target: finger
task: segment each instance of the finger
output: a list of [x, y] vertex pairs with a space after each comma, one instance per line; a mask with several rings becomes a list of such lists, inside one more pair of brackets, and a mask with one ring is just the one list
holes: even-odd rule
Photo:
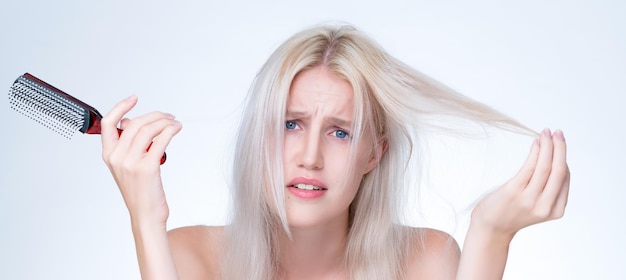
[[126, 134], [128, 138], [132, 138], [141, 128], [159, 120], [164, 119], [171, 119], [169, 120], [176, 118], [172, 115], [167, 113], [155, 111], [135, 118], [125, 124], [124, 131], [123, 135]]
[[551, 208], [555, 203], [557, 198], [561, 192], [568, 173], [568, 168], [566, 160], [566, 145], [562, 131], [556, 130], [552, 138], [554, 146], [551, 170], [550, 174], [545, 187], [541, 195], [540, 203], [549, 204]]
[[532, 144], [530, 151], [525, 162], [518, 172], [511, 181], [512, 185], [518, 187], [525, 188], [530, 180], [531, 177], [535, 169], [537, 161], [539, 154], [540, 147], [539, 146], [539, 139], [535, 139]]
[[128, 154], [137, 157], [137, 158], [145, 155], [148, 147], [152, 150], [154, 149], [153, 144], [154, 139], [161, 134], [168, 126], [172, 126], [180, 125], [177, 121], [172, 119], [166, 118], [161, 118], [144, 126], [143, 125], [135, 136], [132, 142], [131, 147], [128, 151]]
[[117, 130], [117, 125], [121, 118], [127, 113], [136, 105], [137, 101], [137, 96], [131, 96], [116, 104], [101, 120], [101, 136], [103, 148], [103, 154], [109, 154], [116, 144], [119, 138]]
[[544, 129], [540, 137], [540, 146], [539, 157], [534, 171], [526, 189], [529, 194], [534, 197], [538, 196], [544, 188], [549, 177], [551, 171], [553, 154], [553, 142], [551, 133], [549, 129]]
[[[134, 138], [136, 137], [140, 130], [144, 129], [144, 127], [148, 127], [154, 123], [163, 120], [171, 120], [175, 117], [170, 114], [159, 112], [151, 112], [124, 123], [124, 131], [121, 133], [117, 147], [119, 149], [125, 153], [133, 146], [135, 141]], [[139, 139], [139, 143], [145, 142], [146, 137], [152, 137], [143, 148], [145, 153], [145, 149], [152, 139], [157, 134], [154, 128], [147, 130], [147, 133], [153, 135], [149, 135], [142, 137], [144, 138]], [[142, 153], [140, 149], [133, 154], [138, 155]]]
[[127, 118], [123, 118], [120, 122], [120, 129], [125, 130], [129, 123], [130, 123], [130, 119]]
[[568, 169], [564, 185], [563, 187], [562, 187], [554, 207], [553, 215], [553, 219], [561, 218], [564, 214], [567, 204], [569, 195], [570, 179], [570, 173]]
[[172, 123], [165, 127], [162, 131], [154, 140], [151, 147], [146, 156], [147, 160], [151, 162], [160, 162], [161, 158], [165, 152], [166, 148], [169, 144], [171, 140], [182, 128], [182, 124], [174, 119]]

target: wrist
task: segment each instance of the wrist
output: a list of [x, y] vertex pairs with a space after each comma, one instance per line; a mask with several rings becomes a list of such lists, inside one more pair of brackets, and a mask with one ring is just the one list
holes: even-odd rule
[[502, 279], [507, 260], [510, 243], [514, 237], [515, 233], [504, 232], [483, 223], [473, 220], [471, 223], [466, 235], [456, 279], [481, 279]]
[[165, 222], [150, 222], [145, 220], [131, 219], [132, 230], [134, 238], [136, 251], [141, 275], [143, 279], [178, 279], [177, 273], [169, 243], [168, 235]]
[[164, 220], [163, 222], [157, 221], [147, 221], [140, 219], [135, 219], [131, 217], [131, 226], [133, 233], [138, 234], [144, 234], [152, 232], [166, 232], [167, 230], [166, 222]]
[[503, 231], [485, 226], [473, 221], [472, 221], [468, 230], [467, 235], [469, 237], [491, 247], [508, 247], [514, 236], [515, 236], [516, 232], [511, 232]]
[[129, 214], [131, 225], [133, 230], [156, 230], [165, 229], [169, 215], [169, 211], [166, 207], [164, 212], [157, 210], [146, 210], [138, 211], [139, 208], [133, 209], [129, 208]]

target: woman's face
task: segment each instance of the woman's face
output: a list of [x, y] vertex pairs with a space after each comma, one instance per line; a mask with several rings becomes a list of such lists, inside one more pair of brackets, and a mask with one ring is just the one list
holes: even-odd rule
[[[348, 209], [357, 192], [361, 177], [374, 168], [377, 162], [372, 143], [373, 139], [365, 135], [361, 137], [359, 143], [351, 142], [354, 107], [352, 86], [345, 80], [335, 75], [322, 66], [298, 73], [292, 84], [287, 104], [283, 158], [285, 171], [286, 193], [286, 208], [290, 227], [308, 227], [327, 224], [346, 224], [348, 217]], [[356, 145], [357, 161], [351, 162], [350, 147]], [[348, 174], [348, 170], [353, 170], [352, 174]]]

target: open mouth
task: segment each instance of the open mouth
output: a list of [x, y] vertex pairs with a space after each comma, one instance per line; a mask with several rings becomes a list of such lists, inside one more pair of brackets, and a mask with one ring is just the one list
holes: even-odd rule
[[302, 183], [298, 184], [291, 185], [288, 187], [291, 187], [302, 190], [309, 190], [316, 191], [327, 190], [324, 188], [313, 185], [307, 184], [303, 184]]

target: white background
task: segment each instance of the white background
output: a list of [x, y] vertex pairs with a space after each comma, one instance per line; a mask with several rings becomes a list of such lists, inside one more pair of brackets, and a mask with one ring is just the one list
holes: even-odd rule
[[[389, 53], [469, 96], [493, 106], [537, 130], [547, 127], [564, 129], [569, 147], [568, 159], [572, 173], [571, 195], [565, 218], [521, 231], [512, 244], [505, 279], [624, 279], [623, 254], [626, 248], [624, 218], [626, 192], [622, 178], [624, 165], [624, 95], [626, 91], [626, 1], [328, 1], [179, 1], [3, 1], [0, 5], [0, 84], [7, 92], [16, 77], [27, 71], [99, 109], [104, 114], [118, 101], [134, 93], [141, 98], [131, 117], [157, 110], [173, 113], [185, 127], [168, 148], [168, 161], [162, 169], [171, 211], [170, 227], [200, 224], [222, 224], [225, 220], [231, 145], [243, 99], [257, 70], [278, 44], [294, 33], [316, 23], [339, 20], [352, 23], [376, 39]], [[127, 212], [118, 191], [101, 158], [99, 136], [77, 134], [70, 141], [9, 109], [8, 98], [0, 109], [2, 132], [0, 184], [0, 279], [139, 279]], [[482, 172], [470, 169], [482, 164], [459, 166], [456, 155], [438, 157], [438, 161], [466, 172], [463, 178], [477, 172], [490, 178], [505, 179], [521, 164], [530, 141], [519, 147], [484, 152], [485, 158], [498, 158], [507, 165], [484, 165]], [[480, 153], [469, 152], [463, 154], [484, 163]], [[462, 228], [449, 231], [462, 242]], [[443, 177], [456, 178], [457, 172], [450, 171]]]

